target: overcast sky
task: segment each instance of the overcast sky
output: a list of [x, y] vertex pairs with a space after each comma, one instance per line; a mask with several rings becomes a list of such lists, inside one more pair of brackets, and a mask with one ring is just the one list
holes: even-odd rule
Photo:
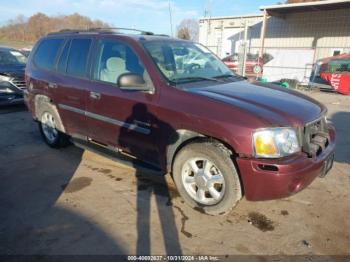
[[[169, 11], [169, 7], [168, 0], [43, 0], [0, 0], [0, 23], [3, 24], [10, 19], [12, 19], [21, 14], [28, 17], [35, 13], [40, 12], [50, 15], [59, 15], [70, 14], [76, 12], [94, 19], [99, 19], [118, 27], [133, 27], [158, 33], [170, 34]], [[212, 16], [223, 16], [253, 14], [259, 13], [259, 6], [275, 4], [278, 0], [178, 0], [170, 0], [172, 10], [174, 31], [181, 20], [187, 18], [198, 18], [204, 16], [204, 11], [210, 6]]]

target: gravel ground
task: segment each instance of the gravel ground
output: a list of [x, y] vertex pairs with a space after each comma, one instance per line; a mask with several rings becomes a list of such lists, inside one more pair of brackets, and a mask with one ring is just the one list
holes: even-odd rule
[[332, 93], [305, 92], [327, 105], [329, 110], [329, 120], [333, 122], [337, 130], [337, 148], [335, 165], [329, 174], [323, 179], [317, 178], [308, 188], [292, 197], [279, 200], [259, 202], [250, 202], [243, 199], [229, 215], [216, 217], [205, 215], [186, 206], [178, 195], [171, 180], [168, 176], [164, 178], [122, 165], [87, 151], [72, 146], [61, 150], [50, 149], [42, 142], [37, 127], [24, 107], [0, 108], [0, 254], [135, 254], [136, 252], [146, 254], [201, 254], [218, 255], [247, 254], [264, 255], [350, 255], [350, 199], [349, 195], [350, 181], [350, 98]]

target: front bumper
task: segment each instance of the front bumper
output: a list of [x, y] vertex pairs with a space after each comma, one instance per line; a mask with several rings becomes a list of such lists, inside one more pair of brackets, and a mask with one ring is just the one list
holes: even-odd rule
[[10, 89], [10, 92], [0, 92], [0, 106], [7, 105], [21, 104], [24, 102], [23, 95], [23, 89], [20, 88], [13, 83], [8, 81], [2, 81], [1, 80], [0, 85], [2, 89], [5, 88]]
[[11, 105], [19, 104], [23, 104], [24, 101], [23, 96], [22, 94], [0, 94], [0, 106]]
[[300, 191], [309, 185], [315, 178], [321, 174], [324, 166], [324, 162], [335, 152], [335, 131], [332, 126], [329, 131], [330, 137], [330, 142], [326, 149], [321, 154], [314, 158], [309, 158], [304, 152], [290, 157], [276, 160], [277, 159], [252, 159], [238, 158], [237, 161], [242, 178], [244, 193], [247, 200], [255, 201], [276, 199], [290, 196]]

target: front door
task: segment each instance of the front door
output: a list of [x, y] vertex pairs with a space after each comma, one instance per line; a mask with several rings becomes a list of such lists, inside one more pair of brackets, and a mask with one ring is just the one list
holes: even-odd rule
[[126, 43], [111, 39], [102, 39], [97, 44], [92, 76], [93, 80], [89, 89], [87, 104], [87, 116], [89, 129], [89, 137], [98, 142], [106, 145], [118, 147], [131, 154], [139, 158], [152, 162], [157, 162], [158, 158], [157, 154], [158, 150], [154, 134], [152, 128], [157, 119], [154, 114], [153, 110], [157, 95], [139, 91], [124, 91], [119, 88], [117, 84], [118, 77], [122, 74], [130, 72], [143, 76], [149, 85], [153, 85], [146, 70], [135, 51]]

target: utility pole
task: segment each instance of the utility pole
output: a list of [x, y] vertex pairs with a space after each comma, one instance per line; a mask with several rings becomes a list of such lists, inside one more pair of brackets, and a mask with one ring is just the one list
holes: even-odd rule
[[170, 26], [171, 32], [171, 36], [175, 36], [173, 34], [173, 30], [172, 15], [171, 4], [170, 0], [168, 0], [169, 12]]
[[207, 0], [209, 1], [205, 4], [205, 7], [204, 16], [207, 17], [207, 26], [206, 41], [206, 45], [209, 46], [209, 36], [211, 33], [211, 5], [212, 7], [211, 2], [211, 0]]
[[248, 29], [248, 25], [247, 20], [245, 20], [244, 25], [244, 34], [243, 51], [243, 60], [242, 71], [242, 75], [245, 76], [246, 72], [246, 64], [247, 48], [247, 39]]
[[266, 9], [264, 9], [263, 14], [263, 20], [260, 38], [260, 43], [259, 58], [263, 57], [264, 49], [264, 45], [266, 33], [267, 23], [267, 13]]

